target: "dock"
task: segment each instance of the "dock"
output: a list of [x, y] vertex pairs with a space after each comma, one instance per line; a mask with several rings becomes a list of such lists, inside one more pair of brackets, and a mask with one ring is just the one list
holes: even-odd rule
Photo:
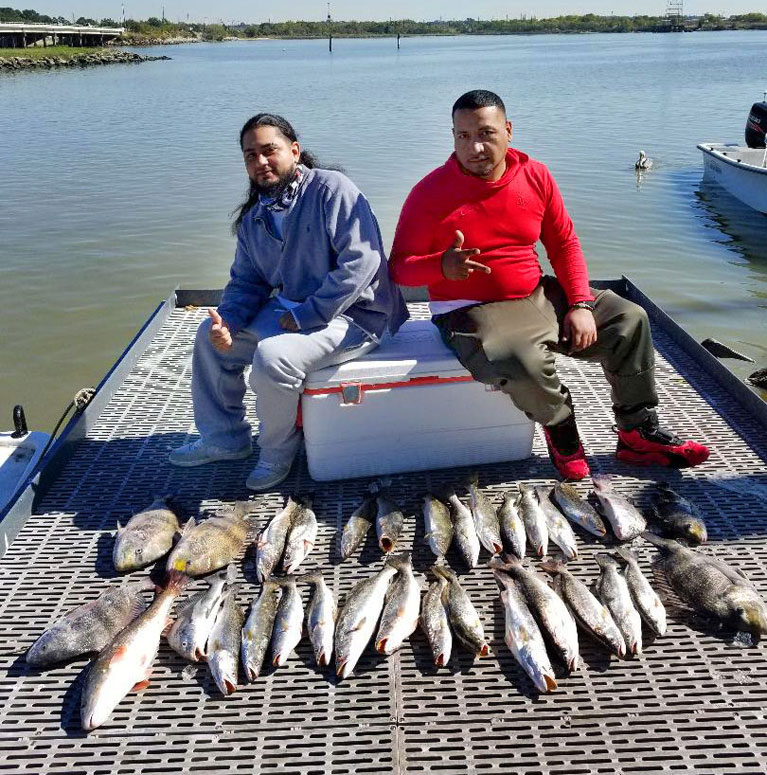
[[[468, 573], [448, 556], [480, 615], [493, 652], [476, 662], [456, 644], [448, 668], [435, 670], [425, 637], [418, 632], [388, 659], [368, 648], [353, 675], [338, 684], [332, 668], [317, 669], [307, 638], [289, 661], [223, 699], [204, 665], [189, 665], [162, 642], [148, 689], [127, 696], [104, 726], [86, 735], [79, 727], [79, 695], [87, 662], [85, 658], [41, 672], [25, 666], [23, 653], [37, 636], [68, 610], [94, 598], [108, 584], [121, 583], [111, 566], [112, 532], [159, 493], [178, 492], [185, 516], [216, 510], [241, 498], [255, 499], [261, 525], [281, 510], [284, 493], [314, 491], [319, 530], [316, 546], [302, 567], [320, 569], [337, 598], [382, 566], [379, 548], [369, 539], [358, 558], [339, 562], [337, 536], [371, 480], [313, 483], [301, 458], [281, 490], [258, 497], [243, 486], [255, 458], [185, 470], [167, 464], [168, 451], [195, 436], [190, 393], [191, 355], [195, 332], [217, 292], [178, 291], [160, 306], [104, 380], [91, 404], [65, 428], [45, 467], [1, 518], [0, 534], [0, 773], [103, 773], [278, 773], [282, 775], [387, 775], [508, 773], [557, 775], [713, 773], [764, 775], [767, 758], [767, 644], [736, 647], [721, 633], [670, 617], [667, 635], [646, 644], [642, 657], [620, 661], [581, 636], [583, 665], [549, 694], [539, 695], [503, 643], [503, 609], [483, 550], [479, 567]], [[665, 481], [700, 508], [708, 526], [709, 542], [700, 549], [744, 571], [767, 599], [767, 406], [625, 279], [601, 282], [646, 306], [654, 330], [661, 421], [680, 434], [711, 446], [711, 458], [705, 465], [684, 471], [628, 466], [615, 461], [609, 389], [599, 366], [560, 357], [557, 367], [572, 393], [591, 471], [613, 474], [617, 489], [646, 507], [654, 482]], [[421, 494], [441, 484], [459, 484], [470, 471], [458, 468], [394, 476], [392, 493], [408, 519], [403, 547], [412, 547], [415, 572], [423, 574], [435, 559], [424, 542]], [[479, 485], [495, 504], [519, 479], [543, 485], [555, 481], [542, 434], [537, 428], [532, 458], [479, 467]], [[579, 558], [567, 566], [586, 583], [599, 576], [594, 556], [605, 545], [578, 531]], [[244, 607], [258, 593], [252, 556], [246, 553], [239, 573], [247, 581], [237, 597]], [[655, 551], [639, 538], [634, 548], [649, 579]], [[412, 303], [412, 316], [428, 317], [425, 303]], [[583, 496], [590, 489], [587, 480], [576, 485]], [[145, 578], [148, 571], [135, 571], [130, 579]], [[256, 430], [251, 394], [248, 412]]]

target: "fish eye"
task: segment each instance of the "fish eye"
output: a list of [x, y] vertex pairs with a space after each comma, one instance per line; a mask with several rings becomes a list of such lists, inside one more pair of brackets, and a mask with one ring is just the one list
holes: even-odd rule
[[141, 556], [143, 553], [143, 548], [141, 547], [137, 547], [135, 551], [136, 551], [136, 555]]

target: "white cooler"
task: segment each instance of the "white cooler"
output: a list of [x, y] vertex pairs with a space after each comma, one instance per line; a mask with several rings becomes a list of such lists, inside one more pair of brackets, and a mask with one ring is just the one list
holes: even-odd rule
[[517, 460], [530, 456], [535, 424], [516, 408], [506, 394], [475, 381], [442, 341], [437, 328], [428, 320], [406, 321], [395, 337], [386, 339], [379, 347], [357, 360], [309, 373], [300, 405], [309, 472], [314, 480], [320, 481]]

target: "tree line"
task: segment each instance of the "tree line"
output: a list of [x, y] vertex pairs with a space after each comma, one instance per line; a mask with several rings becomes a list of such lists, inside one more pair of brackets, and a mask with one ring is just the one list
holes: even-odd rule
[[[287, 38], [325, 38], [329, 36], [348, 37], [407, 35], [516, 34], [606, 32], [648, 32], [668, 27], [668, 17], [643, 15], [629, 16], [604, 16], [586, 14], [541, 18], [523, 16], [517, 19], [474, 19], [435, 21], [393, 20], [384, 22], [364, 21], [295, 21], [232, 25], [192, 23], [188, 24], [174, 23], [154, 17], [143, 20], [127, 19], [124, 25], [129, 34], [151, 38], [192, 36], [210, 40], [221, 40], [227, 37], [256, 38], [264, 37]], [[729, 29], [767, 29], [767, 15], [757, 12], [726, 17], [709, 14], [683, 20], [685, 28], [710, 30]], [[0, 21], [54, 24], [71, 24], [73, 20], [63, 17], [50, 17], [31, 10], [18, 10], [8, 7], [0, 7]], [[110, 17], [98, 20], [80, 17], [73, 23], [84, 26], [121, 26]]]

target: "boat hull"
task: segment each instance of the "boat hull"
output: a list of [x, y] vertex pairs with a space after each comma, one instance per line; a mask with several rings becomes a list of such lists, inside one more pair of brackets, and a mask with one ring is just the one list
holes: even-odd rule
[[762, 162], [764, 150], [743, 148], [743, 146], [702, 143], [697, 146], [703, 155], [704, 167], [704, 176], [715, 181], [736, 198], [757, 211], [767, 214], [767, 169], [758, 165]]

